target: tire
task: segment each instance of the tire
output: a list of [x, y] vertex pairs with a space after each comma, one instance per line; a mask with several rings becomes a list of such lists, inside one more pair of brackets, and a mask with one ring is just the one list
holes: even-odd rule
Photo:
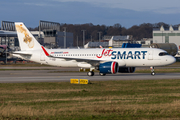
[[94, 72], [92, 71], [90, 71], [86, 74], [89, 76], [94, 76]]
[[105, 76], [107, 74], [103, 73], [99, 73], [100, 76]]
[[152, 72], [151, 75], [154, 76], [155, 74], [155, 72]]

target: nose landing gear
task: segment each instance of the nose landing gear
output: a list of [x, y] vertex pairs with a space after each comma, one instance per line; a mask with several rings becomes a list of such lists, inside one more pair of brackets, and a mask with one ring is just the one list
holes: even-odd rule
[[151, 74], [153, 77], [156, 73], [154, 71], [154, 67], [151, 66], [150, 68], [151, 70]]

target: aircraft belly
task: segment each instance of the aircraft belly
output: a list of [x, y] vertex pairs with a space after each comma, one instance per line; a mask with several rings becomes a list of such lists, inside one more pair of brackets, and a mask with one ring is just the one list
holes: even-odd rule
[[63, 60], [65, 59], [51, 58], [47, 58], [46, 61], [47, 64], [55, 66], [69, 67], [77, 67], [77, 62], [72, 61], [74, 60], [69, 61]]
[[118, 65], [124, 67], [122, 66], [126, 66], [126, 62], [124, 60], [120, 60], [115, 62], [119, 63], [118, 64]]
[[158, 66], [162, 66], [166, 64], [164, 61], [160, 60], [156, 59], [158, 60], [151, 60], [145, 59], [141, 60], [137, 59], [138, 60], [126, 60], [125, 62], [127, 67], [128, 65], [128, 67], [132, 66], [130, 67], [135, 66], [133, 67], [138, 66], [136, 67], [140, 66], [138, 67], [145, 66], [155, 66], [153, 67]]
[[140, 59], [136, 59], [132, 60], [133, 59], [129, 60], [125, 60], [126, 66], [129, 67], [138, 67], [147, 66], [151, 66], [153, 63], [154, 65], [154, 63], [146, 59], [138, 60]]

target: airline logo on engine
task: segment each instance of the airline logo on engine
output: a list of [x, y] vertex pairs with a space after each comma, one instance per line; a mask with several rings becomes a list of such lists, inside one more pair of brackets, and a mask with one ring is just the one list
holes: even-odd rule
[[104, 56], [108, 56], [112, 58], [110, 59], [145, 59], [145, 58], [147, 51], [114, 51], [110, 49], [107, 50], [103, 49], [102, 54], [99, 55], [101, 56], [96, 55], [97, 58], [102, 58]]

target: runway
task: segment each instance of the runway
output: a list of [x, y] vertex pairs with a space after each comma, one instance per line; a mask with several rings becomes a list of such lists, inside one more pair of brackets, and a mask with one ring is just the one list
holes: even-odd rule
[[59, 69], [45, 70], [36, 70], [32, 69], [34, 70], [16, 70], [0, 71], [0, 83], [24, 83], [29, 82], [27, 83], [34, 82], [52, 82], [71, 81], [69, 80], [73, 78], [74, 79], [87, 79], [91, 81], [98, 81], [117, 80], [146, 80], [165, 79], [180, 79], [180, 74], [178, 73], [158, 73], [154, 76], [151, 76], [150, 73], [122, 73], [112, 74], [108, 74], [105, 76], [99, 76], [98, 72], [96, 72], [94, 76], [87, 76], [87, 72], [78, 72], [76, 69], [73, 69], [77, 71], [71, 71], [72, 69], [67, 69], [66, 71], [70, 71], [72, 72], [63, 72]]

